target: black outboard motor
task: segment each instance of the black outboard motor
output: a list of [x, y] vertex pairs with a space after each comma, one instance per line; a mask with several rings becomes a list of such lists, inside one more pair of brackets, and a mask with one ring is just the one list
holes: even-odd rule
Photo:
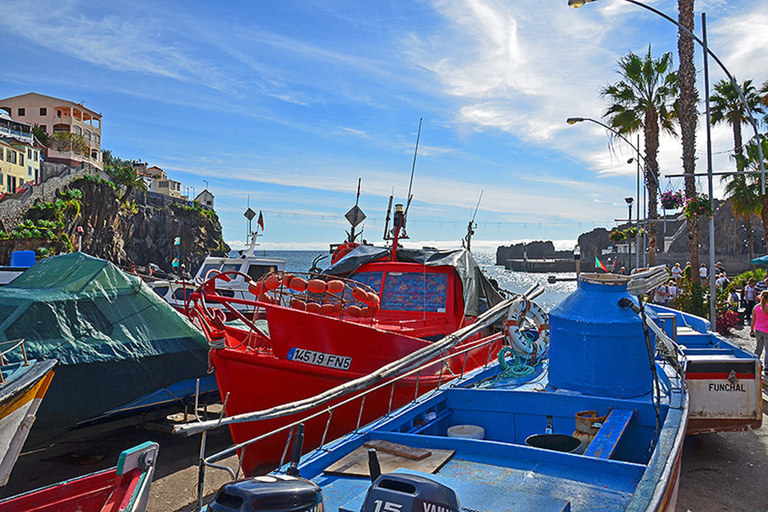
[[369, 450], [369, 467], [373, 482], [367, 493], [361, 512], [460, 512], [461, 508], [456, 494], [451, 488], [427, 478], [415, 475], [399, 474], [392, 473], [379, 475], [379, 464], [374, 450]]
[[226, 484], [220, 488], [213, 502], [208, 506], [208, 510], [214, 512], [252, 512], [256, 511], [273, 512], [324, 512], [322, 489], [314, 483], [299, 476], [298, 464], [302, 449], [304, 434], [304, 424], [299, 424], [293, 437], [291, 459], [287, 475], [274, 475], [260, 476], [236, 481]]
[[212, 503], [208, 507], [208, 511], [223, 512], [252, 512], [256, 511], [293, 512], [323, 512], [323, 500], [321, 488], [313, 482], [302, 478], [285, 475], [270, 475], [250, 478], [231, 482], [221, 487]]

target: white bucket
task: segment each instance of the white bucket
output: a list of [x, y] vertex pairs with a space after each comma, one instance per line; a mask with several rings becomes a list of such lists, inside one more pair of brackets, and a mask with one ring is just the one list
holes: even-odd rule
[[480, 439], [484, 439], [485, 432], [483, 427], [475, 425], [458, 425], [447, 428], [447, 437], [454, 438]]

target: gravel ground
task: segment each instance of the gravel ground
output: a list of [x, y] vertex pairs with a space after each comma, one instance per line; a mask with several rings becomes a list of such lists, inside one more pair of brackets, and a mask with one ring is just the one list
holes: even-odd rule
[[[4, 495], [12, 495], [20, 492], [113, 466], [121, 450], [150, 439], [160, 443], [158, 463], [148, 508], [148, 512], [194, 512], [197, 492], [197, 461], [200, 449], [200, 436], [184, 438], [161, 432], [130, 428], [94, 437], [85, 442], [60, 444], [44, 450], [22, 455], [16, 466]], [[687, 437], [684, 447], [677, 512], [705, 512], [728, 511], [768, 512], [768, 422], [764, 422], [764, 426], [756, 431], [710, 434]], [[209, 434], [208, 455], [232, 444], [228, 431], [225, 427]], [[229, 479], [224, 471], [208, 470], [205, 495], [210, 499], [214, 491]], [[749, 337], [749, 328], [743, 327], [728, 337], [747, 349], [754, 350], [754, 339]], [[223, 460], [224, 464], [234, 468], [237, 463], [236, 456]]]

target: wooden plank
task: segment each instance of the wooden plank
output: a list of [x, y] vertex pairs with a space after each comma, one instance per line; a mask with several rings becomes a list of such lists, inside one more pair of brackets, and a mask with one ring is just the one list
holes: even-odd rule
[[633, 410], [613, 409], [604, 423], [584, 453], [584, 455], [598, 458], [607, 459], [611, 458], [621, 438], [634, 414]]
[[381, 440], [372, 440], [365, 443], [363, 447], [374, 448], [380, 453], [384, 452], [414, 460], [422, 460], [430, 456], [433, 453], [429, 450], [411, 447], [397, 443]]
[[[415, 460], [390, 453], [378, 452], [379, 463], [382, 473], [390, 473], [399, 468], [409, 469], [429, 473], [435, 473], [447, 463], [455, 454], [455, 450], [431, 450], [432, 454], [422, 460]], [[361, 446], [323, 471], [327, 474], [349, 476], [370, 477], [368, 465], [368, 447]]]

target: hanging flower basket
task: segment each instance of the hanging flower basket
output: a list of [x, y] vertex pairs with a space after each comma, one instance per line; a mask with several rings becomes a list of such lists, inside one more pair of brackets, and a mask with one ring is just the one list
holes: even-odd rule
[[631, 227], [624, 230], [623, 233], [626, 239], [633, 239], [639, 236], [644, 236], [646, 233], [645, 229], [636, 227]]
[[684, 197], [682, 191], [668, 191], [662, 193], [660, 199], [661, 205], [663, 209], [674, 210], [682, 207], [684, 203]]
[[625, 240], [626, 236], [624, 232], [618, 229], [613, 229], [608, 235], [610, 240], [614, 242], [620, 242]]
[[683, 211], [684, 215], [689, 219], [701, 216], [705, 216], [709, 219], [712, 215], [712, 204], [709, 198], [702, 194], [696, 194], [694, 197], [686, 198], [686, 202]]

